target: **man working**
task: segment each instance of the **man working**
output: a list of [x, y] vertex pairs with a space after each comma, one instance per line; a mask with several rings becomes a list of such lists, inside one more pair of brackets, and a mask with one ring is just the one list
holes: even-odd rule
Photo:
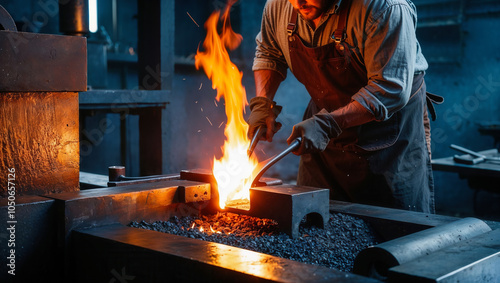
[[304, 84], [311, 97], [302, 122], [295, 125], [287, 143], [298, 137], [302, 137], [302, 145], [295, 153], [301, 156], [297, 181], [298, 185], [330, 188], [330, 197], [333, 199], [434, 213], [433, 181], [424, 123], [427, 119], [424, 73], [428, 65], [421, 52], [415, 33], [417, 19], [415, 6], [408, 0], [268, 0], [264, 9], [261, 30], [256, 39], [257, 47], [253, 68], [256, 86], [256, 97], [250, 100], [249, 135], [252, 136], [257, 128], [263, 126], [268, 128], [263, 139], [270, 141], [278, 128], [275, 120], [279, 112], [273, 99], [280, 83], [286, 78], [287, 68]]

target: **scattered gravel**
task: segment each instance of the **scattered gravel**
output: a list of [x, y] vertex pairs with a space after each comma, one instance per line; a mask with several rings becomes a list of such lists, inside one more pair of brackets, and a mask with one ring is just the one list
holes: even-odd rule
[[174, 216], [168, 221], [158, 221], [153, 223], [141, 222], [132, 222], [128, 226], [162, 232], [229, 245], [297, 261], [325, 266], [347, 272], [352, 272], [354, 259], [359, 252], [369, 246], [377, 244], [377, 239], [374, 232], [368, 224], [362, 220], [345, 214], [330, 214], [330, 218], [325, 229], [318, 228], [314, 226], [307, 226], [303, 222], [299, 229], [300, 238], [292, 239], [286, 234], [278, 231], [277, 223], [273, 220], [222, 212], [212, 215], [205, 215], [197, 217], [192, 216], [180, 218]]

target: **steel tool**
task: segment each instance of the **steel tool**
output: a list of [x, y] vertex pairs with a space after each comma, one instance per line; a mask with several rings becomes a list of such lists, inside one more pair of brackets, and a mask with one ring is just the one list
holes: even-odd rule
[[277, 155], [260, 163], [258, 167], [259, 169], [258, 173], [256, 174], [254, 179], [252, 183], [252, 187], [255, 187], [265, 185], [265, 183], [260, 182], [260, 179], [265, 172], [273, 165], [280, 160], [289, 153], [299, 148], [302, 141], [302, 137], [298, 137], [283, 151]]
[[472, 159], [465, 157], [457, 155], [454, 156], [454, 161], [459, 163], [470, 164], [470, 165], [477, 164], [483, 162], [489, 161], [490, 162], [500, 163], [500, 157], [489, 157], [484, 155], [465, 148], [452, 144], [450, 146], [451, 148], [461, 152], [466, 153], [473, 157]]
[[266, 127], [262, 126], [261, 126], [259, 127], [258, 127], [253, 136], [248, 149], [247, 152], [248, 157], [250, 157], [255, 149], [256, 146], [262, 135], [266, 130]]

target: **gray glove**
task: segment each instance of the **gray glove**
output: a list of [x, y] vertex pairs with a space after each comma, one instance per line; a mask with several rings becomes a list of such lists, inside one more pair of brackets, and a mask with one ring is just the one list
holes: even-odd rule
[[277, 105], [276, 102], [272, 101], [265, 97], [255, 97], [250, 100], [250, 108], [251, 112], [248, 121], [249, 126], [248, 133], [248, 137], [252, 138], [256, 129], [262, 126], [267, 128], [267, 132], [266, 137], [268, 141], [272, 141], [272, 135], [278, 131], [281, 127], [281, 123], [276, 123], [275, 120], [282, 110], [282, 106]]
[[302, 137], [302, 142], [299, 148], [293, 153], [299, 155], [324, 151], [329, 143], [330, 139], [338, 137], [343, 132], [331, 114], [324, 109], [323, 108], [320, 112], [310, 118], [303, 121], [297, 124], [293, 127], [292, 133], [287, 140], [288, 144], [298, 137]]

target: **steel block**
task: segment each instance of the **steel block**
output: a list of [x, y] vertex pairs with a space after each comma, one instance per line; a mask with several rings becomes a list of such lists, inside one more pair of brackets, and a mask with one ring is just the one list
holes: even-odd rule
[[69, 91], [74, 92], [87, 90], [87, 58], [86, 37], [68, 36], [7, 31], [0, 30], [0, 56], [2, 59], [2, 68], [0, 68], [0, 92], [34, 92]]
[[294, 238], [299, 237], [299, 225], [303, 218], [307, 216], [306, 220], [310, 223], [323, 228], [329, 219], [329, 190], [310, 187], [290, 185], [282, 185], [278, 186], [260, 187], [250, 189], [250, 205], [249, 210], [245, 210], [237, 208], [227, 207], [226, 211], [262, 218], [277, 220], [279, 229]]

